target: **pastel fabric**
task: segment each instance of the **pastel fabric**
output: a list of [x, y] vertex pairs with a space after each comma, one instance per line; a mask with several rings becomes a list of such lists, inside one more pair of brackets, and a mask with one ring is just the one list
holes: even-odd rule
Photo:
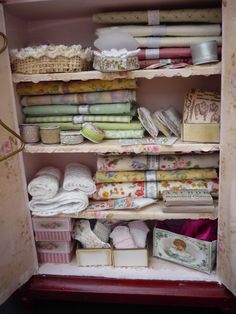
[[121, 130], [104, 130], [105, 135], [104, 138], [107, 139], [122, 139], [133, 138], [131, 139], [139, 138], [143, 138], [144, 136], [144, 129], [138, 130], [133, 130], [131, 129], [127, 130], [123, 130], [119, 129]]
[[25, 123], [30, 123], [28, 124], [37, 123], [53, 123], [55, 126], [55, 121], [56, 123], [58, 122], [62, 123], [65, 122], [69, 122], [69, 123], [73, 121], [73, 115], [62, 115], [60, 116], [44, 116], [26, 117], [25, 119]]
[[21, 102], [21, 106], [44, 105], [72, 105], [87, 104], [114, 103], [131, 102], [136, 101], [136, 91], [131, 89], [125, 89], [121, 90], [93, 92], [74, 94], [65, 94], [53, 95], [31, 96], [26, 96], [22, 97]]
[[170, 190], [193, 189], [204, 189], [209, 191], [213, 197], [217, 197], [219, 189], [219, 179], [212, 179], [210, 180], [178, 180], [174, 181], [146, 182], [117, 183], [100, 183], [96, 184], [96, 192], [91, 196], [95, 200], [105, 200], [122, 198], [127, 197], [135, 197], [140, 198], [147, 197], [157, 199], [162, 199], [162, 194], [164, 190]]
[[161, 23], [178, 23], [182, 22], [195, 23], [201, 22], [202, 23], [221, 23], [221, 8], [207, 8], [205, 9], [190, 9], [160, 10], [138, 11], [132, 11], [100, 13], [93, 15], [93, 22], [101, 24], [142, 24], [157, 25]]
[[218, 177], [216, 170], [207, 168], [205, 169], [195, 169], [173, 170], [165, 170], [135, 171], [129, 171], [111, 172], [107, 172], [97, 171], [95, 177], [95, 181], [98, 183], [126, 182], [135, 182], [150, 181], [183, 180], [187, 180], [210, 179], [214, 179]]
[[172, 155], [139, 155], [127, 156], [123, 155], [113, 156], [103, 156], [99, 155], [97, 158], [97, 171], [122, 171], [145, 170], [173, 170], [180, 169], [203, 168], [219, 168], [219, 153], [212, 153], [210, 154], [194, 154]]
[[85, 114], [102, 114], [106, 115], [113, 114], [121, 114], [134, 115], [136, 111], [135, 106], [131, 103], [117, 103], [115, 104], [109, 104], [87, 105], [79, 105], [81, 106], [73, 105], [39, 105], [29, 106], [22, 108], [23, 113], [30, 116], [42, 116], [61, 115], [65, 115], [70, 114], [68, 115]]
[[35, 83], [29, 82], [24, 82], [18, 83], [16, 88], [18, 95], [24, 96], [37, 95], [42, 95], [69, 94], [78, 93], [95, 92], [117, 90], [126, 89], [124, 90], [131, 89], [137, 89], [136, 81], [132, 79], [117, 79], [115, 80], [99, 80], [77, 81], [64, 82], [58, 81], [52, 81]]
[[94, 122], [121, 122], [128, 123], [132, 120], [132, 116], [128, 116], [114, 115], [76, 115], [74, 116], [73, 117], [73, 122], [75, 123]]
[[190, 58], [176, 58], [174, 59], [153, 59], [139, 60], [140, 69], [141, 68], [143, 68], [155, 65], [173, 65], [182, 63], [186, 63], [187, 65], [191, 65], [192, 63], [192, 59]]

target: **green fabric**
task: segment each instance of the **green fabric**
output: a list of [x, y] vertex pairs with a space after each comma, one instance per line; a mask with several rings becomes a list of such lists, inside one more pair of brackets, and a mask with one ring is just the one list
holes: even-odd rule
[[40, 117], [42, 116], [34, 117], [26, 117], [25, 122], [26, 123], [43, 123], [54, 122], [72, 122], [73, 118], [73, 116], [69, 116], [70, 115], [66, 116], [50, 116]]
[[[77, 130], [81, 130], [82, 126], [82, 124], [75, 124], [68, 122], [56, 122], [56, 125], [60, 126], [60, 127], [62, 131]], [[42, 126], [48, 126], [55, 125], [55, 123], [51, 122], [47, 123], [37, 123], [37, 125]]]
[[143, 138], [144, 136], [144, 130], [104, 130], [105, 136], [104, 138], [107, 139], [114, 139], [131, 138]]
[[30, 106], [22, 108], [23, 113], [27, 115], [34, 116], [45, 116], [56, 115], [60, 115], [77, 114], [78, 113], [77, 109], [77, 105], [42, 105], [40, 106]]

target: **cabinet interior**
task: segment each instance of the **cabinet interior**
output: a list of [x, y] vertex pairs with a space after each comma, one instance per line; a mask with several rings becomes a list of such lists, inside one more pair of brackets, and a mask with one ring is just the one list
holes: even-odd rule
[[[60, 0], [24, 1], [9, 0], [5, 7], [6, 29], [9, 40], [9, 48], [17, 48], [41, 44], [80, 44], [84, 47], [89, 46], [93, 47], [96, 25], [92, 23], [92, 13], [116, 10], [134, 10], [161, 8], [165, 9], [191, 7], [213, 7], [220, 6], [221, 1], [200, 1], [168, 0], [150, 1], [118, 0], [110, 2], [105, 0], [93, 1], [89, 0], [85, 1], [72, 0], [64, 1]], [[217, 273], [214, 271], [209, 275], [196, 271], [165, 261], [151, 257], [149, 268], [140, 269], [130, 268], [98, 267], [78, 267], [73, 260], [71, 264], [44, 264], [40, 266], [38, 272], [44, 274], [109, 277], [116, 278], [147, 279], [179, 280], [218, 281]], [[137, 101], [139, 105], [147, 107], [152, 111], [156, 109], [175, 106], [178, 111], [182, 113], [184, 96], [192, 87], [220, 92], [221, 86], [221, 75], [211, 75], [210, 77], [202, 76], [194, 76], [186, 78], [180, 77], [168, 78], [138, 79]], [[27, 183], [38, 170], [44, 166], [53, 165], [62, 169], [70, 162], [80, 162], [89, 166], [94, 173], [96, 165], [96, 154], [92, 153], [87, 154], [69, 153], [36, 154], [23, 153]], [[19, 102], [16, 95], [16, 104], [19, 123], [23, 122]]]

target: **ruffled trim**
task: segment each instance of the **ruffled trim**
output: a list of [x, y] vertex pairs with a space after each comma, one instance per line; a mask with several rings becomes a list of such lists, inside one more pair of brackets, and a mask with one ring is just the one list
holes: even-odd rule
[[116, 49], [112, 49], [110, 50], [104, 50], [100, 52], [101, 51], [94, 51], [94, 53], [96, 56], [103, 57], [115, 57], [124, 58], [134, 56], [136, 56], [140, 50], [140, 49], [135, 50], [131, 51], [126, 50], [128, 49], [122, 49], [118, 50]]
[[12, 60], [17, 59], [22, 59], [22, 60], [28, 57], [32, 57], [37, 59], [43, 56], [46, 56], [50, 58], [55, 58], [59, 56], [63, 56], [69, 58], [77, 56], [79, 56], [83, 59], [87, 59], [87, 61], [91, 61], [93, 57], [93, 52], [90, 48], [82, 49], [81, 45], [74, 45], [70, 46], [60, 45], [39, 45], [41, 46], [36, 46], [23, 48], [19, 49], [11, 49], [10, 51], [10, 55], [12, 59]]

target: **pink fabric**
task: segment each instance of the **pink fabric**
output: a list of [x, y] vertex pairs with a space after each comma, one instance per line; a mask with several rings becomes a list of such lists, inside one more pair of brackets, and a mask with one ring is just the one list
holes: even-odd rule
[[[154, 58], [156, 59], [161, 58], [159, 59], [172, 58], [182, 58], [191, 57], [191, 48], [174, 47], [172, 48], [168, 48], [152, 49], [153, 51], [152, 56], [153, 54], [153, 60]], [[146, 54], [146, 49], [144, 48], [145, 49], [141, 49], [138, 55], [139, 60], [143, 60], [147, 59]], [[220, 57], [221, 55], [221, 47], [218, 47], [218, 51]]]
[[[147, 59], [145, 60], [139, 60], [139, 62], [140, 68], [144, 68], [148, 66], [156, 64], [161, 63], [163, 59]], [[190, 58], [175, 58], [171, 59], [171, 64], [175, 64], [182, 63], [192, 64], [192, 59]]]
[[183, 223], [179, 224], [179, 222], [170, 220], [162, 221], [157, 223], [155, 227], [162, 229], [190, 237], [200, 240], [207, 241], [211, 242], [217, 239], [217, 220], [204, 219], [200, 219], [196, 220], [186, 219]]

